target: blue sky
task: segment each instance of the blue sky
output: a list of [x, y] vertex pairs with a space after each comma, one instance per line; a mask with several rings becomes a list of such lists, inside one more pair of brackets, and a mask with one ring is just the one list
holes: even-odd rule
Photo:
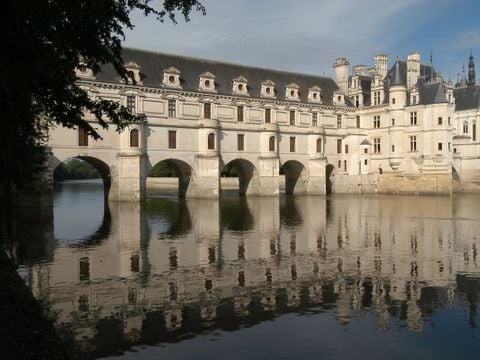
[[373, 66], [373, 56], [378, 53], [387, 53], [391, 66], [397, 56], [404, 60], [410, 51], [417, 51], [421, 53], [423, 63], [428, 63], [432, 50], [434, 67], [447, 79], [452, 78], [455, 82], [463, 64], [467, 65], [470, 48], [478, 64], [476, 70], [480, 73], [480, 1], [475, 0], [272, 0], [201, 0], [202, 4], [206, 7], [207, 15], [203, 16], [199, 13], [192, 13], [190, 22], [186, 23], [180, 17], [177, 26], [166, 20], [163, 24], [139, 14], [133, 14], [134, 31], [126, 31], [125, 46], [284, 70], [331, 76], [332, 72], [331, 66], [337, 57], [346, 57], [351, 65], [364, 64], [368, 67]]

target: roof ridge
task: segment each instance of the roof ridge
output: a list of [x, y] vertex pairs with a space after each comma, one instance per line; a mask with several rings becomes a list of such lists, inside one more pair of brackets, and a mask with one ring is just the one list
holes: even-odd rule
[[147, 53], [154, 55], [164, 55], [177, 57], [182, 58], [189, 60], [193, 60], [225, 65], [231, 65], [246, 68], [260, 70], [265, 70], [273, 72], [286, 74], [307, 76], [311, 76], [319, 78], [324, 79], [332, 80], [332, 77], [323, 76], [314, 74], [297, 72], [264, 67], [253, 65], [249, 65], [238, 63], [219, 60], [201, 58], [187, 55], [182, 55], [157, 51], [142, 49], [131, 47], [123, 47], [123, 49], [137, 51]]

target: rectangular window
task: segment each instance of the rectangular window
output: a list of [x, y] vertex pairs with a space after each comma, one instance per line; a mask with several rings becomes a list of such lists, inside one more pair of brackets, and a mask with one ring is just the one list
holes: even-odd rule
[[128, 111], [132, 113], [135, 113], [135, 96], [132, 96], [130, 95], [126, 97], [126, 103]]
[[79, 128], [79, 146], [88, 146], [88, 134], [86, 130], [82, 128]]
[[392, 98], [392, 104], [395, 104], [396, 103], [396, 99], [394, 98]]
[[204, 106], [204, 118], [206, 119], [210, 119], [211, 117], [211, 103], [205, 103]]
[[381, 151], [381, 139], [379, 138], [374, 138], [374, 152], [375, 154], [379, 154]]
[[342, 116], [343, 115], [339, 114], [337, 116], [337, 128], [341, 128], [342, 126]]
[[168, 134], [168, 145], [169, 149], [176, 149], [176, 131], [169, 131]]
[[360, 116], [357, 115], [356, 118], [356, 128], [360, 128]]
[[410, 124], [413, 125], [417, 125], [417, 112], [410, 112]]
[[382, 94], [378, 91], [374, 92], [374, 105], [379, 105], [380, 103], [380, 94]]
[[443, 123], [443, 118], [442, 117], [438, 117], [438, 125], [442, 125]]
[[296, 138], [294, 137], [290, 137], [290, 152], [295, 152], [296, 144]]
[[244, 107], [242, 106], [237, 106], [237, 122], [243, 122], [244, 120]]
[[412, 97], [412, 105], [415, 105], [417, 102], [417, 98], [414, 94]]
[[271, 110], [272, 109], [268, 108], [266, 109], [265, 110], [265, 123], [270, 123], [271, 121]]
[[359, 95], [356, 95], [355, 98], [355, 106], [358, 108], [360, 104], [360, 102]]
[[448, 151], [451, 151], [451, 144], [452, 143], [448, 142]]
[[347, 160], [344, 160], [344, 171], [347, 172]]
[[338, 168], [341, 168], [342, 162], [341, 164], [341, 160], [338, 160]]
[[391, 145], [391, 151], [394, 152], [395, 152], [395, 145]]
[[237, 137], [237, 147], [238, 151], [244, 151], [244, 134], [238, 134]]
[[290, 112], [290, 125], [295, 125], [295, 112], [296, 111], [292, 110]]
[[374, 116], [374, 123], [373, 121], [374, 128], [380, 128], [380, 116], [378, 115], [376, 116]]
[[348, 144], [345, 144], [344, 148], [345, 152], [345, 154], [348, 154], [349, 150]]
[[451, 117], [448, 117], [448, 124], [450, 127], [451, 123]]
[[439, 142], [437, 147], [439, 152], [443, 151], [443, 143], [441, 142]]
[[368, 165], [368, 161], [366, 158], [364, 161], [364, 165]]
[[417, 147], [416, 136], [410, 136], [410, 151], [415, 152], [413, 151], [417, 151]]
[[395, 126], [395, 120], [393, 117], [391, 120], [391, 125], [394, 126]]
[[472, 141], [476, 141], [476, 124], [475, 121], [472, 125]]
[[312, 115], [312, 126], [317, 126], [318, 118], [318, 114], [317, 112], [313, 112]]
[[337, 153], [342, 153], [342, 139], [337, 139]]
[[176, 117], [176, 100], [172, 99], [169, 99], [168, 102], [168, 116], [171, 117]]

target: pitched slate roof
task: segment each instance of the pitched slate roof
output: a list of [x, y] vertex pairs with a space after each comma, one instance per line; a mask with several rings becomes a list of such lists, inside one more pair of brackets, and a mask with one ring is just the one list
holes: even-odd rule
[[[275, 94], [277, 100], [285, 100], [285, 88], [287, 84], [296, 83], [299, 87], [300, 102], [307, 102], [308, 89], [316, 85], [321, 88], [322, 104], [332, 105], [333, 91], [339, 90], [333, 79], [326, 77], [275, 70], [209, 60], [128, 48], [124, 48], [122, 55], [125, 62], [133, 61], [141, 67], [143, 86], [161, 88], [165, 88], [162, 84], [163, 78], [163, 70], [173, 66], [181, 72], [180, 77], [182, 88], [188, 91], [198, 92], [199, 80], [199, 75], [209, 71], [215, 76], [215, 87], [217, 94], [226, 95], [232, 95], [232, 80], [241, 76], [245, 77], [248, 82], [249, 98], [260, 98], [261, 85], [266, 79], [275, 82]], [[111, 65], [105, 65], [95, 77], [100, 81], [118, 83], [120, 80], [118, 75]]]
[[447, 101], [446, 96], [446, 92], [443, 83], [439, 82], [431, 83], [419, 82], [418, 86], [420, 98], [419, 100], [419, 104], [427, 104], [446, 103]]
[[472, 109], [476, 109], [480, 108], [480, 85], [472, 85], [464, 87], [454, 89], [455, 105], [455, 111], [458, 111]]

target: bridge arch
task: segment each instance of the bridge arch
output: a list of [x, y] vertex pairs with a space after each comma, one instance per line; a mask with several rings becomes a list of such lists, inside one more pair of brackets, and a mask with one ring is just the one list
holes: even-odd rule
[[308, 172], [306, 166], [301, 162], [297, 160], [288, 160], [281, 164], [280, 173], [284, 175], [285, 179], [285, 195], [308, 193]]
[[241, 197], [247, 194], [257, 194], [259, 190], [259, 175], [256, 166], [250, 161], [246, 159], [242, 158], [236, 158], [226, 163], [222, 163], [220, 174], [224, 175], [224, 170], [229, 167], [234, 169], [238, 177], [238, 192]]
[[104, 200], [107, 200], [109, 195], [112, 183], [112, 176], [110, 167], [105, 161], [93, 156], [77, 155], [69, 156], [63, 158], [53, 157], [50, 161], [49, 168], [52, 169], [52, 179], [54, 173], [58, 168], [62, 164], [72, 159], [79, 159], [84, 161], [89, 164], [96, 169], [100, 176], [102, 180], [104, 189]]
[[[173, 158], [166, 158], [158, 161], [152, 165], [151, 164], [147, 170], [147, 174], [151, 174], [153, 169], [157, 166], [164, 164], [166, 168], [174, 172], [174, 177], [178, 177], [178, 196], [181, 198], [185, 198], [190, 184], [194, 176], [194, 172], [192, 166], [185, 161], [179, 159]], [[171, 174], [168, 176], [172, 177]]]

